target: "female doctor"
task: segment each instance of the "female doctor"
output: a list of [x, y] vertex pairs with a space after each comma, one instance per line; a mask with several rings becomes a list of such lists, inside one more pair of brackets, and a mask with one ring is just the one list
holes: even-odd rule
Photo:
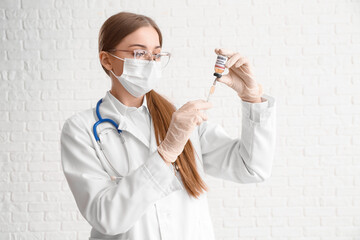
[[63, 171], [81, 214], [93, 228], [89, 239], [174, 240], [203, 239], [210, 240], [215, 239], [207, 201], [207, 187], [203, 179], [205, 174], [239, 183], [254, 183], [263, 181], [270, 176], [275, 146], [275, 101], [273, 97], [262, 93], [261, 87], [254, 79], [250, 69], [248, 60], [236, 53], [222, 49], [215, 49], [215, 53], [228, 56], [226, 67], [230, 69], [228, 74], [217, 80], [234, 89], [238, 95], [242, 104], [242, 128], [241, 139], [231, 139], [220, 125], [211, 123], [203, 111], [212, 107], [211, 103], [203, 100], [189, 101], [178, 110], [173, 104], [157, 93], [153, 89], [160, 80], [162, 67], [168, 61], [170, 54], [162, 51], [162, 35], [156, 23], [149, 17], [127, 12], [120, 12], [106, 20], [101, 28], [99, 36], [99, 57], [103, 68], [112, 80], [112, 87], [98, 103], [96, 107], [76, 114], [65, 121], [61, 135], [61, 156]]

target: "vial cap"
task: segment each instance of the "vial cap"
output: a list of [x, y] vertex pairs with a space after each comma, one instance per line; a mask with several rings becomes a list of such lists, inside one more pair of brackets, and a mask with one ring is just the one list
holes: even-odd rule
[[218, 78], [221, 78], [222, 76], [222, 75], [218, 73], [216, 73], [212, 74]]

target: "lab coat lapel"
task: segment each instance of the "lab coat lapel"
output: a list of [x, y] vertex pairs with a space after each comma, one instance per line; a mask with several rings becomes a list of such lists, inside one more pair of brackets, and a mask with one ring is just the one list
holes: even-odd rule
[[[154, 148], [154, 146], [149, 146], [151, 145], [139, 128], [138, 128], [130, 121], [127, 118], [120, 114], [114, 105], [111, 101], [108, 95], [106, 94], [99, 108], [100, 113], [103, 119], [104, 118], [108, 118], [113, 120], [119, 125], [118, 129], [125, 131], [129, 133], [139, 140], [141, 142], [148, 148]], [[153, 142], [152, 140], [154, 133], [153, 125], [151, 120], [151, 139], [150, 137], [151, 142]]]
[[150, 147], [149, 144], [148, 140], [145, 137], [143, 133], [142, 135], [141, 129], [137, 128], [133, 123], [123, 116], [121, 114], [119, 120], [120, 124], [118, 129], [129, 132], [131, 134], [139, 140], [148, 148]]
[[155, 137], [155, 132], [152, 119], [150, 116], [151, 122], [151, 131], [150, 136], [151, 134], [150, 139], [150, 148], [151, 152], [153, 152], [157, 149], [157, 145]]

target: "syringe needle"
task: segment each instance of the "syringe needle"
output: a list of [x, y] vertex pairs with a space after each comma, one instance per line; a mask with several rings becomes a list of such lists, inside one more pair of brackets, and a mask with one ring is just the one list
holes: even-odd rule
[[212, 95], [214, 93], [215, 89], [216, 81], [217, 83], [216, 79], [215, 79], [212, 86], [211, 86], [207, 99], [208, 102], [211, 94]]

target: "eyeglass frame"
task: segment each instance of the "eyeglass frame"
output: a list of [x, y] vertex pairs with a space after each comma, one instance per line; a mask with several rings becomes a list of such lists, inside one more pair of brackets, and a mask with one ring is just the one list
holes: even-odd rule
[[136, 52], [141, 51], [145, 51], [147, 56], [150, 54], [151, 54], [151, 60], [152, 58], [153, 60], [155, 55], [155, 60], [156, 59], [158, 55], [165, 54], [167, 55], [161, 55], [164, 56], [168, 56], [169, 58], [168, 62], [169, 62], [171, 57], [171, 53], [169, 52], [162, 52], [155, 54], [150, 53], [148, 50], [144, 49], [125, 50], [117, 49], [111, 49], [107, 51], [112, 52], [118, 51], [127, 52], [133, 52], [134, 56], [134, 59], [138, 59], [140, 58], [136, 58]]

